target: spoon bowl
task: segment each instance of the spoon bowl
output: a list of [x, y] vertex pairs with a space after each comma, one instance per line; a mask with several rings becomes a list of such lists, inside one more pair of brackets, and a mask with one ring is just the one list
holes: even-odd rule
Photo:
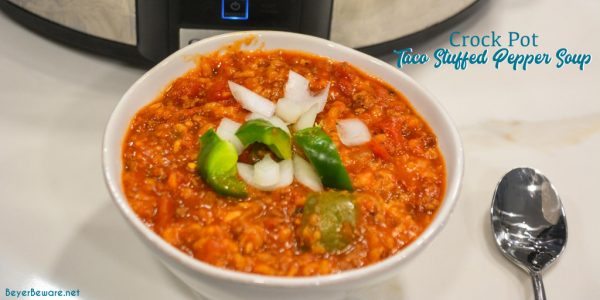
[[535, 299], [545, 299], [545, 295], [541, 273], [558, 258], [565, 249], [567, 238], [567, 231], [566, 218], [560, 198], [554, 187], [546, 177], [537, 170], [529, 168], [517, 168], [508, 172], [499, 182], [493, 197], [491, 212], [491, 222], [496, 243], [504, 256], [530, 274], [532, 278], [534, 289]]

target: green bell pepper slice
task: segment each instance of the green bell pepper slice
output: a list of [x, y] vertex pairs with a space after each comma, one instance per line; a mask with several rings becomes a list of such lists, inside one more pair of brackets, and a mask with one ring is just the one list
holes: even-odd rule
[[294, 134], [294, 140], [297, 146], [302, 149], [305, 155], [316, 170], [324, 186], [337, 189], [352, 191], [353, 187], [347, 171], [342, 162], [338, 151], [330, 137], [319, 127], [310, 127], [299, 131]]
[[[340, 251], [347, 247], [353, 240], [357, 219], [357, 209], [355, 204], [354, 197], [351, 193], [344, 191], [330, 191], [326, 192], [309, 194], [304, 206], [302, 222], [300, 228], [301, 240], [303, 245], [313, 249], [322, 247], [326, 252]], [[320, 234], [314, 234], [317, 230]]]
[[264, 144], [280, 159], [291, 159], [292, 156], [291, 141], [290, 135], [280, 128], [275, 126], [267, 120], [261, 119], [254, 119], [243, 124], [235, 134], [245, 147], [253, 143], [258, 142]]
[[238, 156], [235, 147], [231, 143], [220, 138], [213, 129], [209, 129], [205, 134], [200, 137], [201, 149], [198, 155], [197, 162], [197, 170], [200, 175], [206, 182], [210, 186], [220, 195], [242, 198], [247, 196], [246, 184], [237, 177], [237, 164]]

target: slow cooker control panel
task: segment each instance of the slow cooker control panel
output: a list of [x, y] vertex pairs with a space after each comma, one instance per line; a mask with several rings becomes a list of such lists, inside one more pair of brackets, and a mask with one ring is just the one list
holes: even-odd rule
[[309, 34], [325, 38], [329, 38], [332, 4], [333, 0], [163, 0], [137, 0], [138, 26], [138, 48], [140, 53], [151, 60], [157, 61], [178, 49], [200, 39], [226, 32], [244, 30], [274, 30], [289, 31]]
[[218, 29], [229, 29], [233, 30], [248, 29], [268, 29], [291, 30], [299, 29], [301, 14], [302, 16], [302, 1], [298, 0], [212, 0], [208, 1], [188, 0], [179, 0], [180, 4], [178, 8], [179, 12], [177, 16], [179, 26], [185, 28]]
[[225, 20], [248, 20], [249, 12], [249, 8], [248, 4], [249, 0], [221, 0], [222, 5], [221, 10], [221, 18]]

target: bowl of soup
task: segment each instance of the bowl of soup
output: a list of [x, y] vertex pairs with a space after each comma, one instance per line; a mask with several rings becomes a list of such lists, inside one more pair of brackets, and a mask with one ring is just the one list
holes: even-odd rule
[[202, 40], [179, 50], [142, 76], [124, 95], [112, 114], [105, 131], [102, 163], [107, 186], [118, 208], [141, 239], [173, 273], [198, 293], [210, 299], [340, 299], [353, 289], [374, 284], [392, 276], [402, 268], [401, 264], [412, 257], [427, 245], [446, 223], [458, 196], [463, 170], [463, 150], [456, 128], [437, 100], [406, 75], [385, 62], [341, 45], [319, 38], [286, 32], [254, 31], [225, 34]]

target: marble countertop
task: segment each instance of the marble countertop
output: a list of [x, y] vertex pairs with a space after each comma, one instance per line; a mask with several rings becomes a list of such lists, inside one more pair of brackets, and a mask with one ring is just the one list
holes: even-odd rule
[[[145, 71], [57, 44], [28, 31], [0, 14], [0, 123], [0, 289], [43, 288], [80, 289], [83, 299], [190, 299], [194, 296], [148, 252], [126, 224], [113, 204], [103, 182], [100, 159], [101, 137], [109, 115], [123, 93]], [[569, 233], [567, 250], [558, 262], [544, 274], [547, 296], [551, 299], [600, 299], [600, 242], [597, 219], [600, 208], [600, 197], [594, 193], [600, 181], [600, 63], [594, 61], [582, 72], [576, 69], [533, 68], [523, 73], [504, 68], [497, 71], [489, 66], [472, 66], [465, 72], [449, 68], [434, 70], [431, 65], [411, 65], [403, 70], [439, 98], [459, 127], [464, 142], [466, 165], [462, 194], [446, 228], [417, 258], [404, 265], [400, 275], [380, 285], [355, 293], [347, 299], [532, 299], [532, 290], [528, 276], [504, 259], [496, 248], [490, 235], [489, 208], [495, 184], [504, 173], [513, 167], [527, 165], [540, 169], [551, 179], [561, 195], [567, 214]], [[590, 53], [600, 60], [600, 2], [587, 0], [505, 1], [491, 1], [475, 16], [452, 30], [479, 33], [515, 31], [537, 33], [540, 37], [538, 50], [552, 52], [561, 47]], [[422, 52], [448, 46], [448, 32], [414, 48]], [[395, 57], [389, 54], [384, 60], [394, 63]]]

